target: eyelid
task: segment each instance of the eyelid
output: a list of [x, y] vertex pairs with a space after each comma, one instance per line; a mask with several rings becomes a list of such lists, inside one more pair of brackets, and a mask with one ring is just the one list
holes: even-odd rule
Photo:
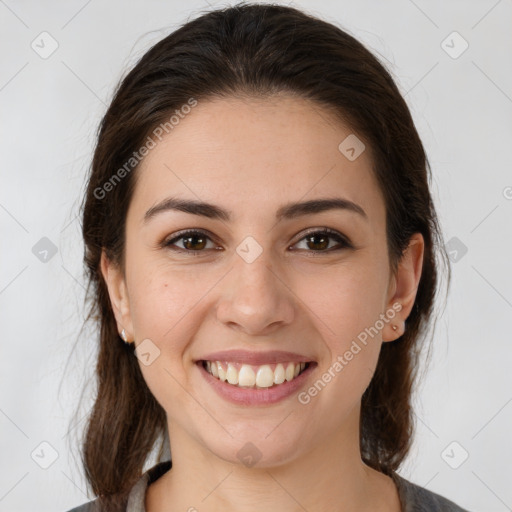
[[338, 231], [331, 228], [325, 227], [316, 227], [314, 228], [310, 228], [303, 232], [298, 235], [300, 237], [293, 245], [301, 241], [306, 237], [311, 234], [320, 233], [324, 233], [329, 235], [333, 238], [338, 238], [342, 240], [348, 247], [353, 245], [349, 238], [342, 233]]
[[[167, 248], [172, 245], [171, 242], [174, 242], [183, 238], [187, 235], [201, 235], [215, 243], [216, 243], [216, 237], [212, 233], [205, 229], [199, 228], [191, 228], [185, 229], [172, 234], [171, 236], [164, 238], [160, 245], [164, 248]], [[187, 250], [179, 248], [173, 249], [179, 252], [187, 252], [191, 253], [196, 252], [204, 252], [200, 251]]]
[[[337, 248], [331, 248], [327, 250], [321, 251], [306, 250], [306, 252], [321, 255], [345, 249], [355, 249], [354, 245], [348, 237], [339, 231], [326, 227], [314, 227], [306, 230], [299, 234], [297, 240], [287, 247], [292, 247], [303, 240], [309, 235], [318, 233], [325, 234], [329, 237], [336, 240], [341, 247]], [[216, 238], [212, 233], [205, 229], [201, 228], [190, 228], [179, 231], [164, 239], [160, 245], [164, 248], [169, 248], [175, 252], [194, 254], [198, 254], [202, 252], [207, 252], [207, 249], [199, 250], [189, 250], [178, 247], [171, 247], [173, 243], [185, 237], [185, 235], [196, 235], [203, 236], [216, 244]]]

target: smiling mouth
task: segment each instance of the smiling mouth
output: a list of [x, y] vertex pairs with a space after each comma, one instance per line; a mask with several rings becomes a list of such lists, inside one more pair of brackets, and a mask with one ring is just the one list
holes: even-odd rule
[[304, 372], [315, 363], [309, 362], [300, 362], [296, 363], [292, 362], [257, 365], [242, 364], [234, 362], [208, 361], [204, 360], [199, 362], [207, 372], [218, 380], [229, 383], [235, 387], [246, 388], [272, 388], [293, 380]]

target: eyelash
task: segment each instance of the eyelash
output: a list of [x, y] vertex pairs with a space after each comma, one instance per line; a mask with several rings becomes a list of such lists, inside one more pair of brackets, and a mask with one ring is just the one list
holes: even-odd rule
[[[303, 237], [297, 241], [295, 245], [311, 235], [328, 235], [328, 238], [332, 238], [342, 246], [336, 249], [331, 248], [324, 250], [306, 250], [306, 252], [311, 252], [313, 257], [318, 253], [320, 255], [324, 253], [330, 253], [334, 251], [338, 251], [344, 249], [353, 249], [354, 247], [348, 239], [336, 231], [329, 228], [323, 228], [319, 229], [315, 228], [305, 233]], [[197, 236], [204, 237], [212, 241], [213, 240], [206, 231], [193, 229], [191, 230], [187, 230], [176, 233], [172, 238], [162, 243], [162, 246], [175, 252], [186, 253], [192, 256], [199, 256], [201, 252], [204, 252], [208, 249], [198, 250], [192, 250], [176, 247], [172, 247], [175, 242], [190, 236]]]

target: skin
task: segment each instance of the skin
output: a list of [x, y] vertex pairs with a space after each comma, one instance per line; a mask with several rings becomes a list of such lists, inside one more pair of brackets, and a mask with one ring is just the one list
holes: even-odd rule
[[[146, 511], [190, 510], [236, 512], [262, 510], [266, 505], [280, 511], [400, 511], [398, 493], [392, 479], [368, 467], [361, 461], [358, 430], [361, 398], [374, 373], [381, 344], [398, 339], [414, 303], [421, 272], [424, 244], [421, 234], [414, 234], [395, 275], [390, 272], [386, 241], [384, 200], [373, 174], [370, 146], [355, 161], [349, 161], [337, 147], [353, 131], [318, 105], [296, 97], [283, 95], [269, 99], [224, 98], [201, 101], [145, 158], [137, 171], [137, 183], [127, 216], [125, 272], [103, 256], [101, 265], [120, 332], [123, 328], [136, 345], [149, 338], [161, 353], [149, 366], [139, 363], [148, 387], [167, 413], [173, 468], [149, 487], [146, 496]], [[255, 407], [235, 405], [217, 396], [193, 362], [212, 351], [232, 349], [294, 351], [318, 362], [303, 390], [310, 386], [351, 346], [352, 341], [398, 302], [403, 308], [307, 405], [299, 402], [296, 394], [276, 404]], [[162, 212], [144, 224], [144, 212], [170, 195], [213, 203], [233, 212], [230, 223], [175, 211]], [[339, 196], [359, 204], [367, 214], [367, 219], [347, 210], [330, 210], [276, 223], [275, 213], [284, 203]], [[181, 230], [194, 228], [212, 233], [206, 247], [196, 240], [190, 247], [203, 250], [196, 255], [174, 252], [160, 243]], [[329, 250], [303, 236], [308, 228], [331, 228], [348, 238], [355, 248], [342, 248], [330, 237]], [[252, 236], [263, 249], [260, 256], [249, 264], [235, 250], [246, 236]], [[250, 440], [262, 455], [255, 467], [245, 467], [236, 454]], [[175, 244], [185, 252], [186, 240], [180, 238]]]

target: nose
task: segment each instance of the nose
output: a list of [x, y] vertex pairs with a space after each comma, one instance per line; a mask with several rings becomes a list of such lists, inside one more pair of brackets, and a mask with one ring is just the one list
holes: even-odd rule
[[234, 266], [223, 281], [220, 291], [221, 296], [217, 304], [217, 319], [227, 326], [251, 336], [265, 336], [292, 323], [295, 312], [294, 303], [296, 299], [285, 276], [273, 268], [269, 250], [265, 250], [256, 260], [249, 263], [237, 255], [234, 262]]

